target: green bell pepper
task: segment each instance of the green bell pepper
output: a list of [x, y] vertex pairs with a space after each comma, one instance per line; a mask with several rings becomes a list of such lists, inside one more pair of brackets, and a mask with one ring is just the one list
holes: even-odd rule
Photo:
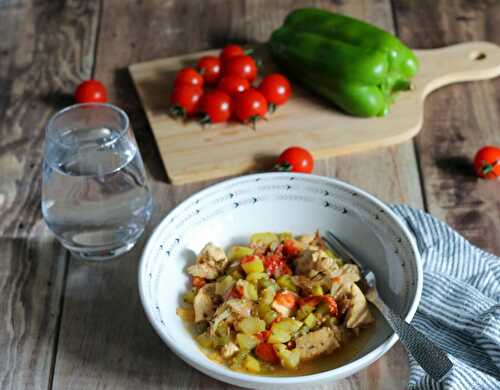
[[317, 9], [300, 9], [289, 13], [282, 27], [273, 32], [269, 44], [272, 57], [295, 78], [302, 82], [306, 87], [314, 91], [352, 115], [366, 117], [386, 115], [395, 92], [410, 88], [410, 78], [418, 71], [418, 61], [413, 52], [392, 35], [374, 26], [352, 18]]

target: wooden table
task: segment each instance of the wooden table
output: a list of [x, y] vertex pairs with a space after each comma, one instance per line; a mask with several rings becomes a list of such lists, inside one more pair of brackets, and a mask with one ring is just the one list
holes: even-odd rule
[[[140, 305], [137, 288], [137, 265], [143, 243], [122, 259], [104, 265], [92, 266], [72, 258], [55, 240], [42, 221], [40, 208], [43, 126], [53, 113], [71, 102], [71, 94], [76, 84], [92, 76], [101, 80], [109, 87], [111, 100], [128, 112], [150, 175], [156, 198], [156, 209], [150, 231], [171, 208], [189, 195], [213, 182], [177, 187], [168, 184], [154, 142], [126, 68], [128, 64], [197, 50], [220, 47], [229, 42], [265, 41], [290, 9], [312, 4], [368, 20], [398, 35], [412, 47], [432, 48], [469, 40], [488, 40], [500, 44], [500, 3], [493, 1], [468, 2], [447, 0], [378, 1], [152, 0], [0, 0], [0, 255], [0, 389], [122, 389], [217, 388], [229, 387], [197, 372], [170, 352], [150, 326]], [[500, 255], [500, 183], [476, 180], [471, 173], [470, 160], [477, 148], [485, 144], [500, 144], [500, 80], [450, 86], [435, 93], [427, 99], [424, 129], [415, 140], [398, 146], [319, 162], [315, 173], [336, 177], [361, 187], [388, 202], [402, 202], [425, 209], [447, 222], [480, 247]], [[353, 376], [324, 388], [339, 389], [403, 389], [409, 376], [407, 355], [399, 344], [368, 368]]]

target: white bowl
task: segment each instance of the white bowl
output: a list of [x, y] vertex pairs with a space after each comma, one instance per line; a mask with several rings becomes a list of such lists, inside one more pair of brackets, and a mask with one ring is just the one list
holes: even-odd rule
[[415, 241], [405, 225], [386, 205], [364, 191], [335, 179], [311, 175], [284, 173], [264, 173], [231, 179], [208, 188], [188, 198], [163, 219], [149, 240], [142, 256], [139, 272], [139, 287], [141, 299], [149, 321], [169, 348], [185, 361], [207, 375], [232, 384], [252, 388], [272, 388], [318, 384], [334, 381], [353, 374], [372, 363], [389, 350], [398, 338], [379, 317], [375, 331], [367, 345], [353, 360], [338, 368], [312, 375], [281, 377], [257, 376], [233, 371], [208, 359], [198, 348], [192, 336], [176, 313], [182, 294], [188, 288], [189, 278], [185, 270], [186, 266], [194, 262], [195, 256], [208, 241], [225, 248], [233, 244], [245, 242], [252, 233], [263, 231], [289, 231], [298, 234], [330, 229], [356, 253], [365, 260], [376, 273], [379, 290], [386, 303], [409, 321], [413, 316], [420, 300], [423, 280], [422, 265]]

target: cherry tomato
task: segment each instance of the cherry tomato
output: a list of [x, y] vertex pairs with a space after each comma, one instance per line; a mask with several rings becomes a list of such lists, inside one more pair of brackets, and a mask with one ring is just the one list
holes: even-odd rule
[[226, 46], [225, 46], [223, 50], [221, 51], [220, 58], [221, 62], [225, 62], [226, 61], [230, 58], [237, 56], [244, 55], [246, 54], [244, 49], [240, 46], [235, 44], [230, 44]]
[[279, 170], [296, 172], [307, 173], [312, 173], [314, 166], [314, 161], [312, 156], [310, 152], [304, 148], [298, 147], [290, 147], [283, 151], [280, 155], [277, 160], [276, 167]]
[[203, 115], [200, 121], [202, 124], [213, 123], [218, 123], [227, 121], [231, 115], [231, 108], [232, 104], [230, 96], [224, 92], [217, 90], [212, 90], [214, 91], [209, 91], [204, 94], [200, 102], [200, 111]]
[[224, 62], [222, 71], [224, 75], [233, 74], [246, 79], [252, 81], [256, 78], [257, 74], [257, 66], [254, 60], [251, 56], [245, 55], [239, 55], [231, 58], [225, 62]]
[[255, 349], [255, 353], [258, 358], [266, 362], [277, 364], [281, 361], [280, 360], [272, 344], [264, 342], [263, 342], [259, 344], [258, 344]]
[[174, 88], [182, 84], [187, 84], [196, 86], [203, 87], [203, 77], [193, 68], [182, 68], [177, 74], [174, 83]]
[[181, 117], [185, 118], [193, 115], [197, 112], [199, 102], [203, 94], [203, 89], [197, 86], [186, 84], [182, 84], [174, 88], [170, 100], [171, 107], [170, 108], [170, 114], [175, 117]]
[[220, 61], [218, 57], [212, 56], [205, 56], [200, 58], [198, 62], [196, 67], [202, 75], [206, 84], [214, 84], [218, 79], [220, 75], [221, 70]]
[[474, 161], [474, 168], [478, 176], [482, 178], [489, 179], [498, 179], [500, 176], [500, 148], [493, 146], [485, 146], [478, 151], [475, 156]]
[[75, 92], [74, 100], [78, 103], [107, 103], [107, 92], [106, 88], [100, 81], [96, 80], [87, 80], [79, 84]]
[[250, 88], [250, 84], [248, 80], [239, 76], [230, 74], [222, 77], [219, 82], [217, 88], [222, 91], [226, 92], [228, 95], [232, 96], [237, 93], [243, 92]]
[[251, 123], [253, 128], [257, 120], [265, 117], [268, 109], [268, 105], [266, 100], [262, 94], [255, 89], [251, 88], [234, 96], [235, 102], [234, 113], [237, 119], [245, 123]]
[[273, 111], [275, 106], [281, 105], [287, 102], [291, 93], [291, 87], [289, 81], [281, 74], [276, 73], [264, 77], [264, 78], [258, 88], [258, 89], [264, 96], [267, 100], [270, 105], [270, 110]]

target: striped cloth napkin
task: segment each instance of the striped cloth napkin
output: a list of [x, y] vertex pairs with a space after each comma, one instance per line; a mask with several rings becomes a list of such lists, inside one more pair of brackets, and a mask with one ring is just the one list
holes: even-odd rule
[[425, 213], [402, 205], [392, 205], [392, 210], [403, 219], [414, 234], [422, 257], [424, 273], [424, 282], [421, 302], [412, 323], [448, 354], [454, 365], [448, 376], [439, 383], [432, 380], [410, 356], [410, 363], [411, 372], [408, 389], [440, 389], [467, 390], [500, 389], [500, 258], [485, 252], [472, 245], [448, 226]]

